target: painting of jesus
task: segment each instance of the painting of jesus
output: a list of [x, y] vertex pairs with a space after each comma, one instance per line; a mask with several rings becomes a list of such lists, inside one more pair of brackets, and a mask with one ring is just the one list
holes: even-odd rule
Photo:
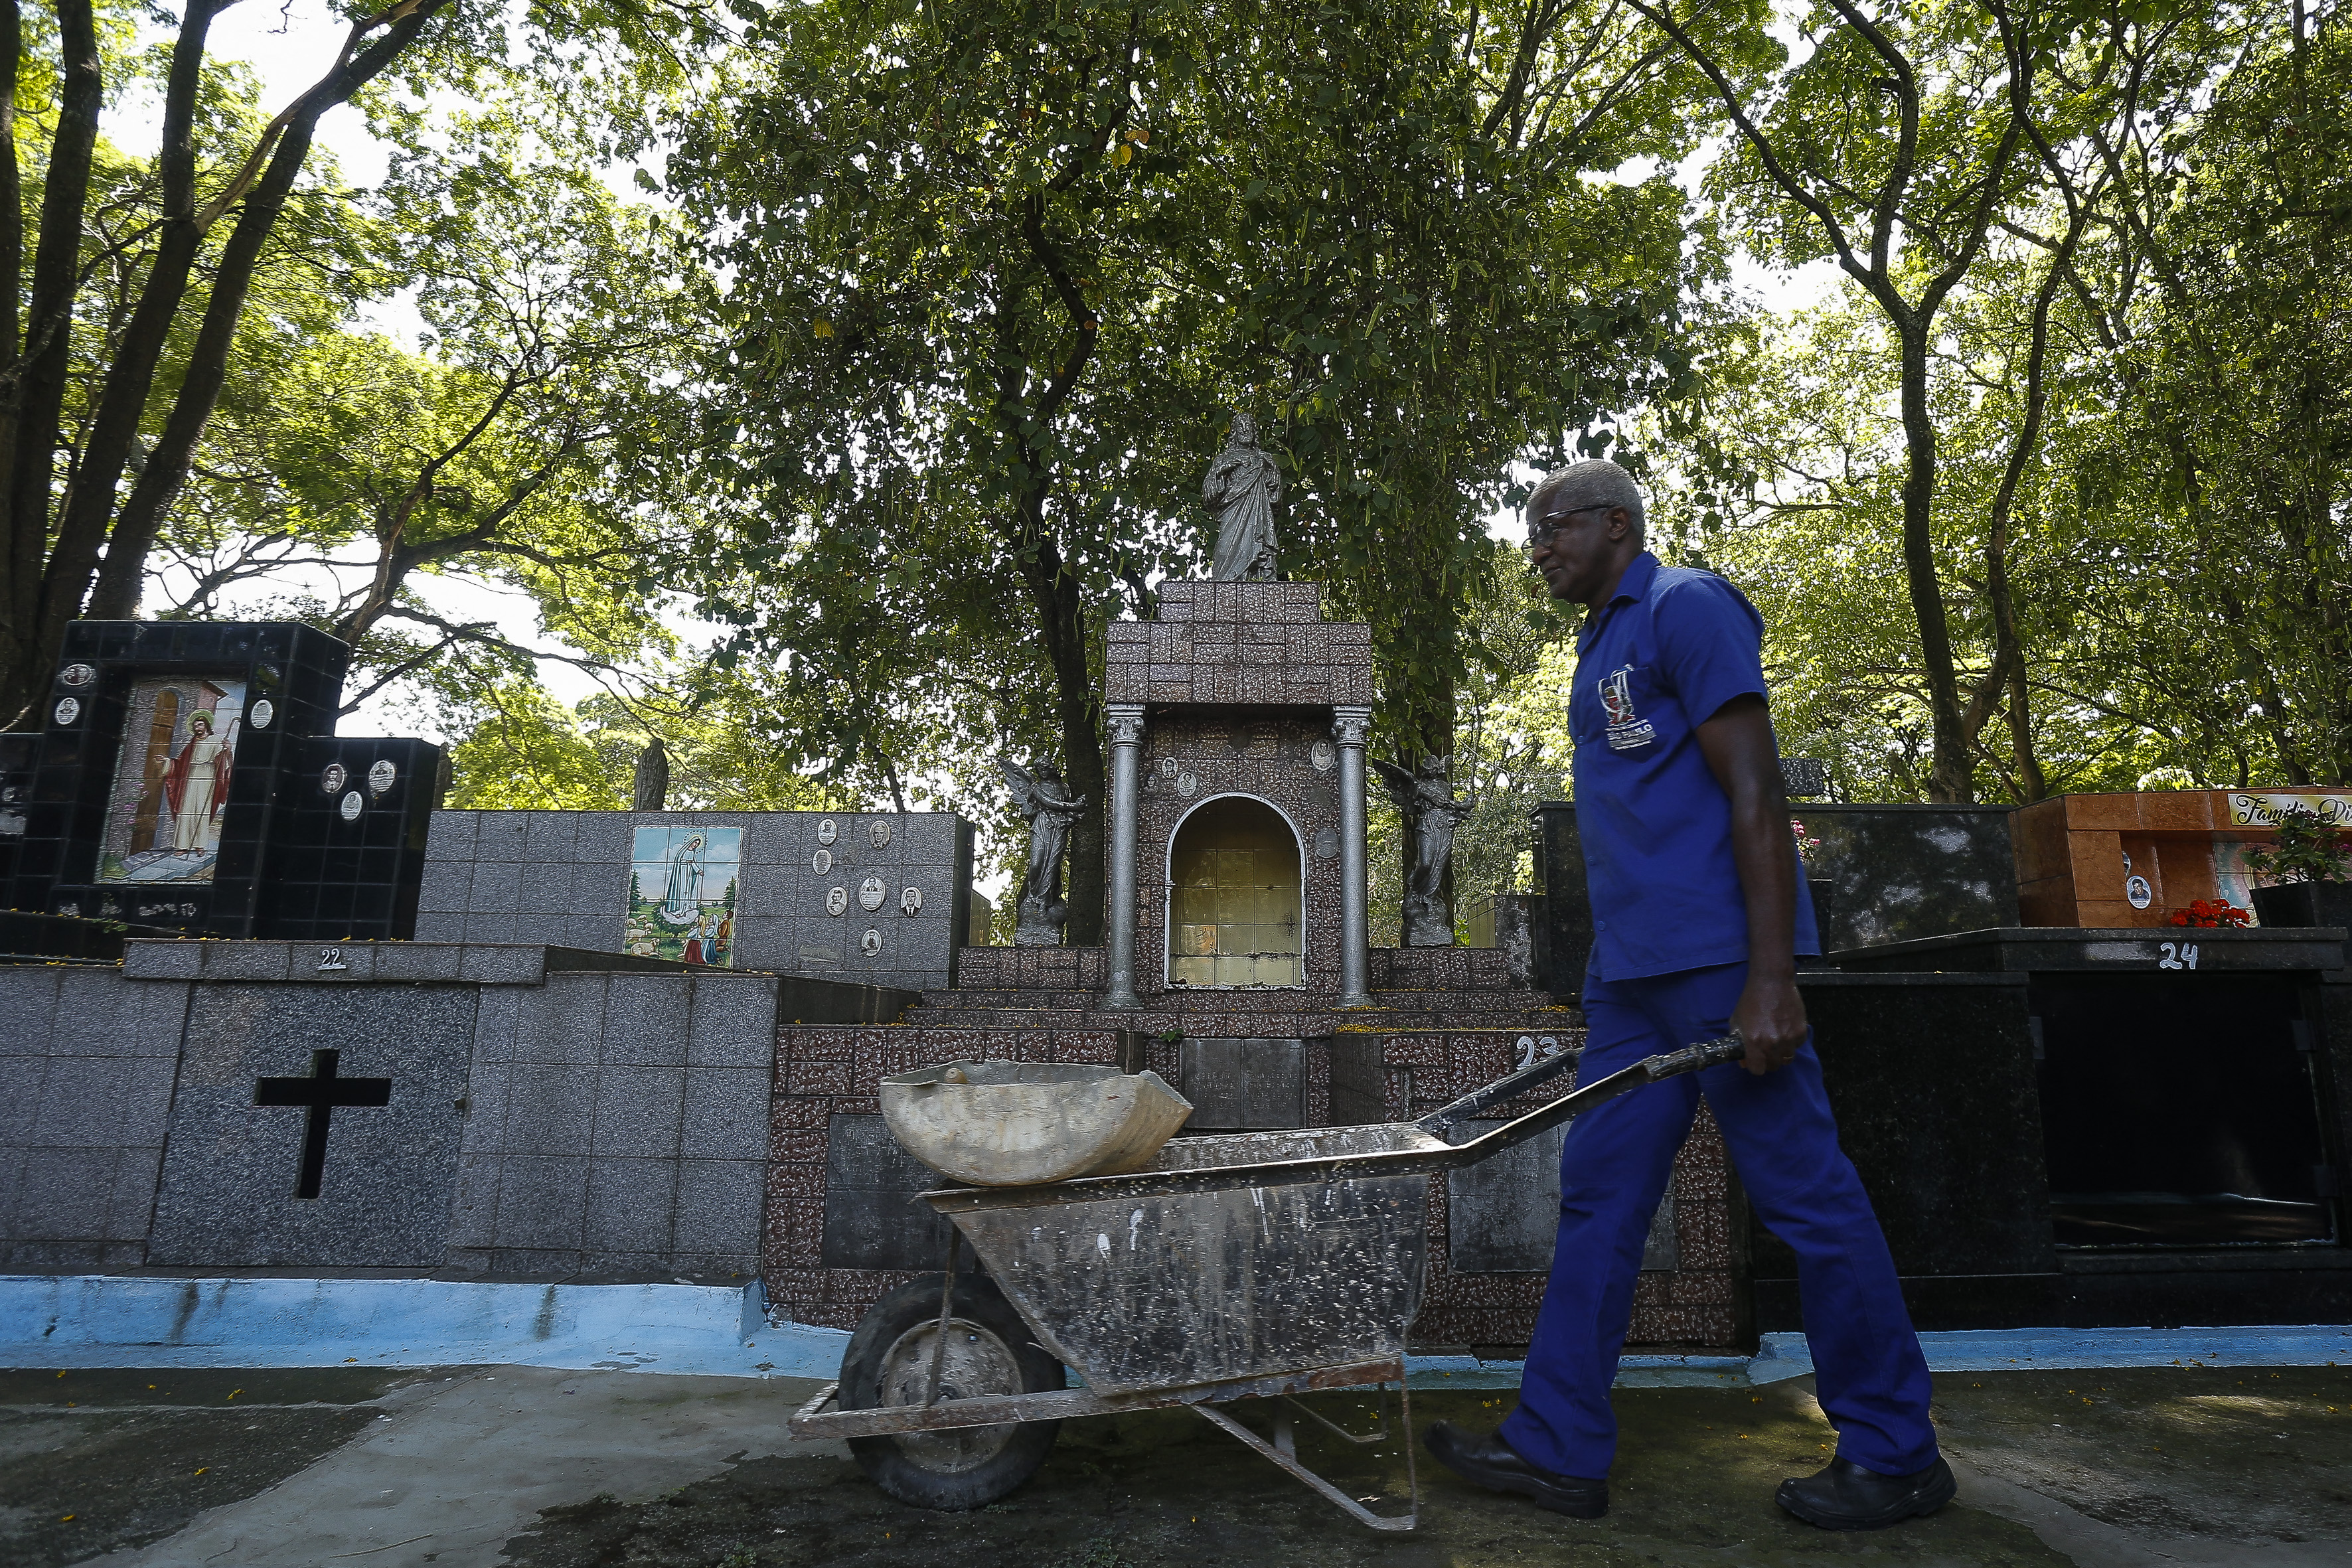
[[111, 791], [96, 881], [136, 884], [210, 882], [231, 793], [245, 695], [245, 683], [182, 676], [139, 680], [131, 687], [124, 738]]

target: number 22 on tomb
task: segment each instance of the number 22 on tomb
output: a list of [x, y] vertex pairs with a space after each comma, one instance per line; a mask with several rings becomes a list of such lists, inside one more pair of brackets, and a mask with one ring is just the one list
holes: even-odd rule
[[635, 828], [625, 919], [624, 948], [631, 954], [718, 966], [731, 966], [736, 907], [740, 878], [741, 828], [653, 826]]

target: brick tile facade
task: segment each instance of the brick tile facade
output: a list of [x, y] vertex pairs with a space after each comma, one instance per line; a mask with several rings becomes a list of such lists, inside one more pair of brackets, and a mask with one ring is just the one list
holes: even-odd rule
[[[1140, 771], [1137, 979], [1141, 1012], [1100, 1012], [1108, 969], [1102, 948], [962, 948], [954, 991], [929, 991], [898, 1027], [782, 1026], [778, 1034], [764, 1274], [772, 1304], [798, 1321], [848, 1329], [903, 1273], [823, 1266], [828, 1126], [836, 1115], [874, 1115], [881, 1076], [964, 1057], [1122, 1065], [1178, 1083], [1181, 1036], [1305, 1040], [1307, 1125], [1415, 1118], [1507, 1073], [1527, 1058], [1581, 1042], [1581, 1015], [1511, 983], [1507, 954], [1494, 949], [1374, 950], [1369, 975], [1380, 1006], [1369, 1012], [1339, 1013], [1339, 779], [1329, 709], [1372, 701], [1372, 650], [1368, 626], [1324, 623], [1314, 584], [1169, 582], [1160, 586], [1156, 621], [1115, 623], [1107, 629], [1106, 700], [1146, 705]], [[1171, 844], [1191, 811], [1232, 794], [1257, 797], [1285, 817], [1301, 848], [1304, 985], [1255, 991], [1168, 985]], [[1739, 1328], [1727, 1172], [1720, 1138], [1703, 1112], [1673, 1176], [1679, 1267], [1643, 1275], [1630, 1337], [1634, 1343], [1728, 1347]], [[1528, 1340], [1544, 1287], [1541, 1274], [1455, 1272], [1449, 1267], [1447, 1184], [1430, 1183], [1427, 1272], [1416, 1342], [1507, 1347]], [[1532, 1110], [1542, 1094], [1501, 1113]]]
[[[909, 1276], [891, 1271], [825, 1268], [821, 1262], [827, 1125], [833, 1116], [878, 1114], [878, 1080], [885, 1075], [963, 1057], [1099, 1063], [1155, 1071], [1171, 1083], [1179, 1080], [1178, 1042], [1113, 1029], [787, 1026], [780, 1028], [762, 1269], [772, 1307], [794, 1321], [850, 1330], [880, 1295]], [[1711, 1117], [1703, 1107], [1673, 1173], [1678, 1268], [1644, 1273], [1638, 1283], [1629, 1344], [1721, 1348], [1736, 1344], [1739, 1329], [1727, 1155]], [[1573, 1012], [1541, 1033], [1493, 1029], [1332, 1035], [1308, 1042], [1307, 1122], [1331, 1125], [1334, 1052], [1377, 1041], [1381, 1119], [1420, 1117], [1515, 1068], [1525, 1051], [1521, 1038], [1572, 1048], [1582, 1037]], [[1542, 1297], [1543, 1275], [1455, 1272], [1448, 1265], [1446, 1184], [1433, 1180], [1428, 1201], [1427, 1274], [1415, 1342], [1509, 1347], [1528, 1342]], [[1517, 1115], [1574, 1086], [1574, 1075], [1497, 1112]]]

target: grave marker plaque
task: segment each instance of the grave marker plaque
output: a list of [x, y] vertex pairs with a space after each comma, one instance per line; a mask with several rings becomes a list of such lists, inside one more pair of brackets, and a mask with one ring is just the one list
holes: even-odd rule
[[923, 1269], [942, 1266], [950, 1224], [916, 1195], [949, 1184], [938, 1173], [905, 1152], [890, 1135], [880, 1115], [836, 1115], [829, 1121], [821, 1256], [824, 1268]]
[[237, 1268], [435, 1268], [445, 1260], [459, 1142], [468, 1114], [468, 1068], [477, 1030], [478, 986], [332, 981], [316, 984], [208, 984], [196, 986], [188, 1008], [147, 1261], [163, 1266]]

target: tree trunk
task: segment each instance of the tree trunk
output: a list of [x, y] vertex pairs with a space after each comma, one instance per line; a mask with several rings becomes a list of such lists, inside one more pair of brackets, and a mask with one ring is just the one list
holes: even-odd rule
[[186, 370], [162, 435], [114, 525], [89, 607], [91, 615], [121, 619], [135, 609], [153, 538], [188, 477], [198, 442], [223, 388], [229, 354], [260, 256], [300, 172], [320, 115], [344, 102], [396, 60], [449, 0], [425, 0], [417, 8], [388, 25], [378, 38], [304, 94], [289, 111], [281, 138], [258, 180], [244, 198], [243, 210], [217, 263], [213, 289]]
[[2020, 805], [2029, 805], [2048, 797], [2048, 781], [2034, 752], [2031, 725], [2030, 689], [2021, 659], [2011, 666], [2008, 719], [2011, 733], [2012, 768], [2017, 783]]
[[[210, 21], [219, 9], [215, 0], [190, 0], [175, 43], [167, 83], [160, 152], [162, 225], [158, 248], [131, 318], [116, 345], [99, 410], [83, 447], [73, 487], [44, 576], [41, 635], [45, 647], [78, 614], [95, 572], [121, 476], [133, 449], [170, 330], [184, 299], [205, 233], [195, 216], [195, 153], [193, 126]], [[132, 581], [130, 595], [113, 594], [89, 608], [97, 618], [126, 618], [136, 611], [139, 583]]]
[[[21, 361], [19, 292], [23, 272], [23, 181], [16, 152], [17, 72], [0, 73], [0, 387], [12, 386]], [[37, 608], [31, 586], [38, 581], [46, 538], [45, 530], [14, 530], [5, 513], [5, 477], [11, 469], [18, 424], [13, 398], [0, 395], [0, 685], [16, 656], [13, 634]], [[22, 55], [21, 16], [17, 0], [0, 0], [0, 54], [14, 61]], [[0, 702], [0, 726], [7, 723], [13, 711]]]
[[1901, 410], [1908, 459], [1902, 489], [1904, 556], [1910, 598], [1919, 634], [1928, 689], [1934, 747], [1929, 793], [1933, 800], [1961, 805], [1973, 800], [1973, 773], [1952, 647], [1934, 553], [1932, 514], [1937, 464], [1937, 433], [1928, 405], [1927, 321], [1923, 313], [1897, 322], [1901, 346]]
[[40, 234], [34, 259], [23, 356], [16, 367], [17, 379], [4, 400], [16, 416], [6, 471], [0, 479], [11, 542], [12, 578], [0, 611], [5, 616], [9, 681], [0, 699], [0, 716], [17, 717], [30, 702], [37, 677], [53, 659], [42, 641], [42, 560], [47, 551], [54, 460], [69, 366], [73, 304], [79, 288], [82, 219], [104, 89], [91, 0], [58, 0], [61, 71], [57, 121], [45, 182]]
[[[1416, 773], [1424, 758], [1444, 757], [1449, 760], [1449, 777], [1458, 784], [1461, 775], [1455, 752], [1454, 684], [1450, 677], [1443, 679], [1424, 708], [1396, 719], [1399, 734], [1399, 765]], [[1400, 812], [1400, 887], [1409, 886], [1409, 868], [1418, 861], [1418, 827], [1411, 813]], [[1455, 882], [1450, 852], [1439, 882], [1438, 894], [1449, 929], [1456, 924]], [[1428, 603], [1440, 604], [1450, 602], [1433, 593]]]
[[2034, 755], [2032, 742], [2030, 689], [2009, 568], [2009, 538], [2017, 491], [2038, 447], [2046, 407], [2046, 379], [2049, 318], [2066, 267], [2086, 222], [2087, 209], [2079, 209], [2034, 299], [2024, 372], [2025, 390], [2023, 416], [1990, 509], [1985, 551], [1987, 595], [1995, 633], [1995, 664], [2006, 685], [2012, 771], [2021, 805], [2041, 800], [2047, 793], [2046, 780]]
[[1024, 501], [1024, 523], [1034, 545], [1021, 563], [1055, 678], [1055, 713], [1062, 731], [1064, 776], [1070, 794], [1087, 801], [1086, 810], [1072, 825], [1066, 862], [1068, 912], [1066, 941], [1074, 945], [1098, 945], [1104, 939], [1106, 900], [1105, 841], [1107, 762], [1101, 736], [1100, 705], [1092, 673], [1084, 604], [1076, 579], [1064, 570], [1060, 553], [1044, 530], [1041, 491]]

